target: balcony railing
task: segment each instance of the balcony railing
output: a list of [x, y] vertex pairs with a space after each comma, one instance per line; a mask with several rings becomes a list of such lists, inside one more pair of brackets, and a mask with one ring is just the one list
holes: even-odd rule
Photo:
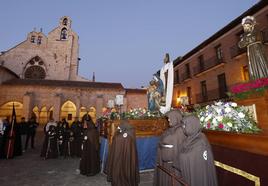
[[196, 75], [200, 73], [210, 69], [222, 63], [224, 63], [224, 59], [222, 58], [220, 59], [216, 57], [218, 56], [214, 56], [206, 60], [204, 60], [203, 66], [197, 65], [197, 66], [193, 68], [193, 72], [195, 76]]
[[228, 98], [228, 95], [225, 93], [221, 93], [220, 94], [219, 89], [215, 89], [211, 90], [207, 91], [207, 92], [206, 96], [203, 96], [202, 93], [196, 94], [196, 101], [197, 103], [201, 103], [215, 100], [219, 99], [223, 99]]
[[179, 78], [174, 78], [174, 84], [180, 84], [181, 83]]
[[190, 73], [185, 73], [187, 72], [183, 73], [182, 72], [181, 79], [182, 82], [186, 80], [191, 78], [191, 77]]
[[242, 49], [237, 46], [239, 45], [236, 44], [231, 47], [230, 48], [230, 52], [231, 58], [233, 58], [246, 52], [247, 51], [246, 47], [242, 48]]
[[268, 28], [266, 28], [261, 31], [262, 33], [263, 41], [264, 43], [268, 43]]

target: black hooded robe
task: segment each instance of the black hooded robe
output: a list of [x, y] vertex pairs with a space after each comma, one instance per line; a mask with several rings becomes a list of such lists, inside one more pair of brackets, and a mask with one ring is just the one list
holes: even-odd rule
[[47, 131], [41, 152], [41, 157], [44, 157], [44, 159], [57, 158], [58, 158], [59, 152], [57, 144], [57, 135], [55, 126], [50, 125], [49, 130]]
[[111, 182], [111, 186], [137, 186], [140, 181], [139, 172], [138, 159], [136, 145], [136, 141], [134, 128], [132, 128], [127, 122], [119, 124], [120, 129], [117, 130], [113, 138], [113, 140], [109, 150], [107, 166], [107, 181]]
[[209, 142], [205, 136], [201, 131], [201, 126], [198, 118], [194, 116], [188, 116], [183, 119], [184, 127], [184, 131], [187, 137], [182, 144], [182, 147], [179, 158], [181, 172], [183, 177], [188, 184], [192, 186], [217, 186], [217, 179], [213, 156]]
[[[161, 166], [168, 170], [169, 172], [175, 174], [180, 179], [181, 175], [179, 171], [179, 161], [177, 161], [179, 157], [179, 148], [181, 144], [185, 138], [182, 127], [182, 115], [180, 111], [178, 110], [174, 110], [167, 113], [166, 114], [166, 115], [169, 119], [169, 123], [170, 127], [160, 136], [160, 138], [157, 151], [157, 160], [156, 164]], [[154, 180], [154, 186], [165, 186], [172, 185], [173, 183], [171, 176], [156, 167], [155, 169]], [[177, 181], [175, 181], [175, 185], [182, 185]], [[171, 147], [165, 147], [169, 145], [173, 146]]]
[[82, 150], [81, 149], [82, 141], [83, 143], [84, 130], [80, 124], [78, 124], [77, 127], [74, 128], [74, 152], [75, 156], [80, 157], [81, 157]]
[[15, 123], [14, 128], [15, 126], [15, 134], [14, 149], [14, 156], [21, 156], [22, 154], [22, 147], [21, 132], [21, 127], [22, 127], [20, 123], [18, 124], [19, 123]]
[[85, 130], [84, 137], [82, 145], [83, 146], [80, 163], [80, 174], [88, 176], [92, 176], [100, 172], [100, 163], [99, 144], [99, 135], [97, 130], [94, 125], [92, 121], [87, 121], [88, 127], [87, 125], [87, 130]]

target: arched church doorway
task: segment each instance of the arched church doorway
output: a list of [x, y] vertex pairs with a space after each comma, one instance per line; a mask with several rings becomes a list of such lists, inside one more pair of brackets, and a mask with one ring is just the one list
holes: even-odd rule
[[61, 120], [65, 118], [68, 123], [71, 124], [74, 120], [76, 116], [76, 108], [75, 104], [71, 101], [67, 100], [69, 101], [67, 101], [63, 104], [61, 108], [60, 119]]
[[0, 116], [1, 118], [5, 118], [9, 120], [7, 121], [11, 121], [12, 112], [13, 108], [13, 104], [14, 104], [16, 115], [16, 121], [19, 122], [21, 121], [23, 105], [22, 103], [15, 101], [11, 101], [6, 103], [1, 106], [0, 107]]
[[79, 116], [79, 120], [82, 121], [83, 121], [83, 119], [87, 116], [85, 115], [89, 115], [94, 123], [96, 123], [96, 111], [95, 107], [90, 107], [88, 111], [86, 108], [87, 107], [81, 107], [80, 109]]

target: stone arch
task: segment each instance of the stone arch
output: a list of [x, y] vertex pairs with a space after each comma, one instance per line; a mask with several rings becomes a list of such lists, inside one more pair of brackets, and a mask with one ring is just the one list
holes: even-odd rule
[[82, 121], [82, 119], [85, 114], [87, 114], [87, 110], [85, 106], [84, 108], [83, 105], [79, 110], [79, 121]]
[[6, 118], [10, 121], [11, 119], [13, 107], [13, 102], [14, 104], [16, 115], [16, 121], [19, 122], [21, 121], [21, 117], [24, 117], [22, 116], [23, 110], [23, 104], [21, 102], [15, 101], [11, 101], [7, 102], [0, 106], [0, 118]]
[[97, 120], [96, 115], [96, 108], [92, 106], [89, 108], [89, 112], [88, 113], [92, 119], [93, 122], [96, 123], [96, 118]]
[[62, 40], [66, 40], [67, 38], [67, 28], [63, 27], [65, 28], [62, 28], [60, 36], [61, 41]]
[[60, 120], [64, 119], [64, 117], [69, 124], [70, 124], [75, 120], [76, 114], [76, 110], [77, 110], [76, 106], [72, 101], [68, 100], [64, 103], [63, 103], [61, 108], [60, 115]]
[[66, 26], [68, 25], [68, 21], [67, 17], [64, 17], [63, 21], [62, 22], [63, 25]]

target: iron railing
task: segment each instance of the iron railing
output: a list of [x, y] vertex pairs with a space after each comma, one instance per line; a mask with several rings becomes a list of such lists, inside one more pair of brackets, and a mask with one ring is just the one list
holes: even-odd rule
[[186, 73], [182, 73], [181, 78], [182, 82], [186, 80], [191, 78], [191, 77], [190, 73], [188, 73], [184, 72]]
[[263, 42], [267, 44], [268, 42], [268, 27], [266, 28], [261, 31], [262, 35], [263, 39], [262, 37], [263, 41]]
[[193, 74], [196, 75], [200, 73], [210, 69], [220, 64], [225, 63], [224, 60], [223, 56], [222, 58], [218, 58], [217, 56], [214, 56], [210, 58], [206, 60], [205, 59], [202, 66], [200, 66], [200, 64], [193, 68]]
[[238, 47], [238, 44], [236, 44], [231, 47], [230, 48], [230, 54], [231, 58], [234, 58], [246, 52], [247, 50], [247, 48], [246, 47], [242, 48], [242, 49]]

